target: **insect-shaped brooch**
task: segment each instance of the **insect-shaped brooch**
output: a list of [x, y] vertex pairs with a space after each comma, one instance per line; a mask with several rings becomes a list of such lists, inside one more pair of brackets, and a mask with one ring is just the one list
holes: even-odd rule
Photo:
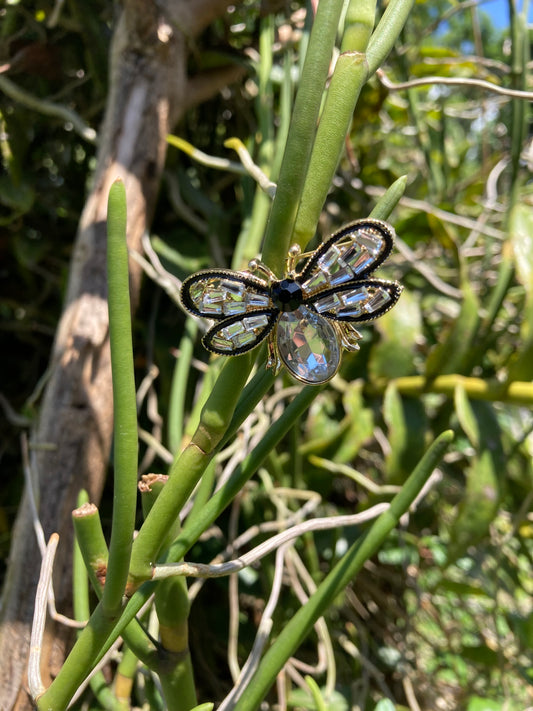
[[[298, 246], [290, 247], [285, 276], [280, 280], [263, 262], [252, 260], [247, 271], [216, 269], [202, 270], [185, 279], [181, 291], [182, 303], [192, 314], [214, 320], [215, 324], [204, 335], [202, 341], [206, 349], [218, 354], [232, 356], [242, 354], [256, 347], [269, 336], [269, 359], [267, 365], [278, 370], [283, 363], [294, 378], [307, 384], [322, 384], [332, 378], [340, 367], [342, 346], [350, 351], [359, 350], [358, 340], [362, 337], [353, 325], [378, 318], [395, 305], [402, 290], [400, 283], [367, 277], [389, 256], [393, 246], [394, 230], [389, 224], [379, 220], [368, 218], [353, 222], [337, 231], [313, 252], [302, 255]], [[305, 260], [300, 270], [296, 269]]]

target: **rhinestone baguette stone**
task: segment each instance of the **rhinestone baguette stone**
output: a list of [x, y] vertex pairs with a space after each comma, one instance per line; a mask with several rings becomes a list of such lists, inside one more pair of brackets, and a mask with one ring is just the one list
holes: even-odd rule
[[277, 347], [280, 358], [291, 374], [297, 379], [309, 384], [320, 384], [327, 381], [335, 375], [340, 364], [341, 346], [335, 327], [325, 318], [304, 306], [300, 306], [297, 310], [282, 313], [279, 318], [277, 326]]

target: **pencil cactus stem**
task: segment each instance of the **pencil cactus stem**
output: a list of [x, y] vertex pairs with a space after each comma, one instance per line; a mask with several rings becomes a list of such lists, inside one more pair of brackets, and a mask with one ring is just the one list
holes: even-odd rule
[[368, 76], [368, 68], [365, 55], [359, 52], [349, 52], [339, 56], [328, 90], [326, 100], [318, 128], [295, 224], [293, 240], [304, 248], [313, 235], [345, 145], [346, 136], [353, 116], [353, 112], [361, 90]]
[[341, 52], [353, 51], [364, 52], [367, 46], [374, 27], [376, 8], [376, 0], [350, 0], [346, 11], [343, 36], [341, 46]]
[[108, 234], [107, 257], [109, 324], [113, 393], [114, 418], [114, 497], [108, 567], [102, 600], [103, 608], [110, 614], [119, 610], [126, 586], [135, 522], [137, 487], [137, 454], [138, 450], [136, 397], [133, 361], [128, 259], [126, 235], [126, 195], [123, 181], [117, 180], [110, 189], [108, 203]]

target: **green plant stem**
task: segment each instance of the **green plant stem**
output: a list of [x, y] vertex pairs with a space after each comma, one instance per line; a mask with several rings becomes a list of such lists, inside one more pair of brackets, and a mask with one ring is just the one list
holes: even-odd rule
[[300, 245], [303, 250], [314, 234], [319, 218], [341, 156], [343, 152], [347, 133], [360, 92], [368, 76], [368, 69], [365, 55], [359, 52], [349, 52], [339, 56], [328, 90], [325, 104], [320, 120], [296, 219], [292, 241]]
[[[518, 13], [514, 2], [509, 2], [510, 11], [511, 47], [511, 84], [513, 89], [525, 90], [527, 86], [527, 65], [529, 58], [529, 38], [527, 26], [527, 19], [524, 8]], [[511, 175], [510, 179], [511, 188], [510, 211], [519, 198], [520, 183], [519, 178], [521, 154], [527, 130], [527, 106], [525, 101], [514, 98], [511, 103]]]
[[222, 441], [222, 446], [227, 443], [236, 432], [244, 421], [271, 388], [275, 380], [275, 376], [272, 369], [266, 369], [261, 360], [259, 359], [259, 365], [257, 371], [244, 388], [239, 399], [232, 419], [229, 425], [226, 433]]
[[356, 104], [363, 86], [371, 75], [385, 59], [402, 30], [412, 5], [412, 0], [394, 0], [390, 3], [374, 33], [370, 36], [374, 20], [375, 3], [370, 0], [350, 3], [347, 14], [345, 36], [343, 40], [343, 53], [339, 57], [327, 93], [326, 100], [318, 128], [296, 218], [292, 241], [298, 243], [302, 249], [307, 245], [314, 233], [334, 175], [343, 152], [346, 138]]
[[[165, 562], [175, 562], [180, 560], [208, 527], [228, 505], [273, 449], [305, 412], [322, 388], [306, 386], [294, 399], [256, 447], [236, 470], [228, 482], [208, 501], [203, 509], [194, 520], [188, 518], [180, 534], [165, 556]], [[89, 623], [95, 626], [97, 638], [94, 648], [90, 644], [92, 633], [83, 632], [80, 638], [79, 650], [75, 647], [69, 658], [76, 656], [77, 664], [69, 663], [66, 673], [77, 676], [72, 683], [75, 690], [84, 677], [83, 665], [92, 666], [105, 654], [117, 637], [129, 629], [130, 624], [157, 587], [155, 582], [150, 581], [143, 584], [131, 597], [119, 620], [114, 625], [107, 619], [105, 633], [101, 628], [103, 623], [100, 606], [96, 608]], [[151, 668], [157, 668], [157, 659], [144, 661]], [[71, 698], [67, 694], [65, 704]], [[58, 706], [58, 711], [62, 711], [63, 706]], [[48, 707], [38, 706], [40, 710]], [[71, 688], [69, 684], [66, 693]], [[158, 501], [164, 497], [160, 496]]]
[[151, 577], [151, 564], [156, 560], [168, 529], [172, 525], [215, 453], [231, 421], [239, 395], [247, 380], [251, 367], [252, 359], [249, 353], [227, 361], [218, 378], [211, 394], [207, 400], [202, 411], [197, 429], [190, 443], [176, 459], [169, 472], [169, 479], [165, 487], [163, 495], [159, 496], [141, 528], [133, 546], [130, 570], [130, 578], [135, 587]]
[[108, 551], [97, 507], [91, 504], [87, 503], [79, 507], [72, 512], [72, 518], [76, 539], [76, 543], [80, 549], [93, 589], [101, 594], [102, 583], [105, 578], [108, 562]]
[[100, 602], [93, 612], [87, 626], [80, 634], [71, 652], [65, 660], [60, 672], [48, 689], [37, 701], [37, 708], [41, 711], [65, 711], [72, 697], [96, 661], [101, 650], [104, 646], [115, 621], [112, 621]]
[[[72, 518], [77, 541], [93, 588], [98, 597], [102, 596], [102, 584], [107, 568], [107, 546], [100, 523], [99, 512], [94, 505], [87, 504], [80, 507], [73, 512]], [[141, 661], [151, 668], [158, 663], [159, 650], [153, 644], [138, 621], [134, 620], [124, 632], [127, 643]], [[114, 624], [110, 620], [110, 630]]]
[[512, 404], [529, 406], [533, 405], [533, 383], [517, 381], [506, 384], [470, 377], [466, 377], [456, 374], [438, 376], [430, 381], [423, 376], [411, 376], [401, 377], [391, 381], [378, 381], [367, 386], [368, 392], [374, 395], [383, 394], [388, 386], [393, 383], [400, 394], [412, 397], [418, 397], [423, 394], [434, 393], [442, 394], [453, 398], [456, 387], [461, 384], [469, 398], [496, 402], [500, 401]]
[[369, 72], [369, 76], [372, 76], [385, 60], [389, 54], [398, 38], [408, 18], [414, 4], [414, 0], [391, 0], [388, 4], [368, 43], [366, 54]]
[[179, 350], [179, 355], [176, 360], [173, 374], [169, 401], [168, 416], [168, 440], [170, 449], [173, 454], [179, 451], [184, 433], [184, 420], [185, 400], [195, 341], [198, 330], [198, 323], [192, 319], [187, 319], [185, 325], [183, 334], [180, 341]]
[[138, 658], [131, 648], [126, 644], [121, 651], [122, 652], [120, 661], [118, 665], [114, 679], [114, 685], [115, 695], [121, 706], [122, 711], [129, 711], [132, 706], [132, 702], [131, 697], [135, 676], [139, 662]]
[[308, 408], [322, 388], [314, 386], [305, 386], [287, 407], [279, 419], [273, 423], [263, 438], [235, 471], [226, 484], [213, 496], [209, 500], [195, 518], [188, 516], [182, 531], [172, 545], [166, 558], [167, 562], [175, 562], [181, 559], [200, 536], [207, 527], [212, 524], [261, 465], [273, 449], [290, 430]]
[[407, 184], [407, 176], [402, 176], [394, 182], [380, 198], [370, 213], [370, 217], [384, 220], [388, 219], [393, 210], [396, 206], [403, 195]]
[[281, 274], [283, 270], [284, 260], [291, 242], [292, 233], [310, 159], [323, 92], [327, 76], [339, 20], [344, 0], [331, 0], [319, 3], [306, 55], [280, 172], [277, 190], [266, 231], [262, 258], [276, 274]]
[[[75, 619], [81, 622], [89, 619], [90, 614], [89, 589], [86, 566], [77, 540], [74, 541], [73, 562], [73, 607]], [[120, 703], [106, 682], [103, 672], [99, 671], [91, 679], [90, 685], [102, 708], [108, 711], [125, 711], [123, 706]], [[87, 492], [81, 491], [78, 497], [78, 508], [88, 502], [88, 497]]]
[[[194, 678], [188, 643], [188, 621], [190, 606], [186, 579], [182, 577], [163, 580], [155, 588], [155, 606], [159, 624], [159, 632], [162, 649], [167, 662], [159, 667], [159, 677], [163, 691], [166, 707], [175, 711], [187, 711], [197, 704]], [[163, 494], [168, 478], [157, 480], [143, 498], [143, 510], [145, 517], [159, 496]], [[167, 546], [180, 534], [180, 518], [176, 517], [162, 544]]]
[[453, 438], [453, 433], [448, 430], [440, 435], [430, 447], [400, 491], [391, 502], [390, 508], [375, 521], [367, 532], [357, 540], [323, 581], [305, 605], [298, 610], [285, 626], [262, 660], [252, 682], [245, 689], [234, 707], [234, 711], [247, 711], [258, 708], [265, 695], [283, 666], [309, 633], [317, 619], [322, 615], [334, 599], [353, 579], [368, 559], [374, 555], [412, 503], [442, 457]]
[[374, 27], [376, 10], [376, 0], [350, 0], [345, 15], [344, 28], [341, 45], [341, 52], [365, 52]]
[[159, 675], [165, 701], [166, 708], [173, 711], [188, 711], [197, 705], [196, 693], [193, 678], [193, 671], [191, 658], [188, 650], [182, 658], [176, 663], [171, 672], [164, 672]]
[[119, 613], [128, 575], [136, 511], [138, 446], [137, 431], [137, 416], [132, 344], [128, 257], [126, 237], [126, 196], [123, 182], [117, 180], [112, 186], [109, 193], [107, 231], [108, 235], [107, 258], [109, 321], [114, 414], [114, 492], [111, 537], [109, 547], [108, 566], [102, 600], [103, 609], [111, 616]]

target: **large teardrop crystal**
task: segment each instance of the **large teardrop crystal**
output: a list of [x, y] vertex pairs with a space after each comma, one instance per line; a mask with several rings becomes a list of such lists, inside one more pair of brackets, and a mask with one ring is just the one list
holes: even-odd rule
[[325, 318], [305, 306], [301, 306], [294, 311], [281, 313], [277, 326], [277, 350], [283, 363], [295, 378], [308, 384], [321, 384], [334, 376], [339, 366], [341, 351], [341, 346], [336, 327]]

